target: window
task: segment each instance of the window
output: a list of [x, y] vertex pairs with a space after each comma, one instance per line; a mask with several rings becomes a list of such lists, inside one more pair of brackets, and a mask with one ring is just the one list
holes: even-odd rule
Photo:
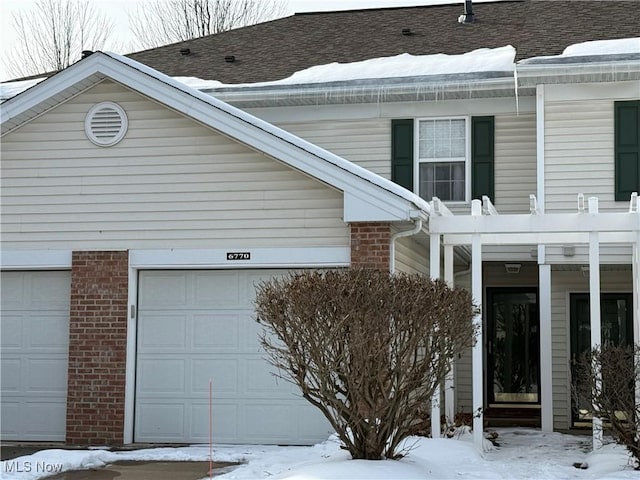
[[455, 202], [469, 201], [469, 197], [479, 199], [486, 194], [495, 204], [494, 193], [494, 138], [495, 122], [493, 116], [474, 116], [457, 118], [395, 119], [391, 121], [391, 180], [409, 190], [416, 192], [423, 198], [430, 201], [434, 195], [444, 201]]
[[418, 121], [418, 192], [421, 197], [430, 200], [434, 195], [444, 201], [466, 201], [467, 141], [467, 122], [465, 118], [451, 118], [449, 119], [424, 119]]

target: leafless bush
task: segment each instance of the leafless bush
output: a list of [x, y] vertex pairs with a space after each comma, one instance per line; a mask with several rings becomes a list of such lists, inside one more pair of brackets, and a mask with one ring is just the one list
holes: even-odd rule
[[[640, 400], [636, 394], [636, 385], [640, 385], [640, 344], [634, 347], [618, 346], [608, 346], [591, 351], [584, 355], [578, 360], [576, 368], [576, 375], [573, 386], [576, 403], [582, 406], [591, 405], [590, 413], [603, 419], [604, 426], [610, 430], [617, 442], [625, 446], [633, 457], [636, 469], [640, 469]], [[598, 378], [598, 371], [602, 372]], [[599, 377], [603, 381], [596, 381]]]
[[477, 312], [469, 292], [462, 289], [450, 289], [443, 281], [433, 281], [423, 276], [399, 274], [395, 275], [373, 270], [345, 270], [322, 273], [312, 272], [296, 274], [284, 279], [275, 279], [259, 285], [256, 305], [258, 320], [265, 328], [262, 343], [270, 361], [277, 369], [277, 375], [297, 385], [301, 390], [303, 397], [323, 412], [354, 459], [401, 458], [403, 440], [410, 436], [419, 420], [419, 413], [430, 401], [436, 386], [444, 380], [453, 357], [473, 344], [475, 335], [472, 319]]

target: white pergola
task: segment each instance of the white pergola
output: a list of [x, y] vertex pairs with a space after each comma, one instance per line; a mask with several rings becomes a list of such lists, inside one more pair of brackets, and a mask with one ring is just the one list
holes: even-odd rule
[[[535, 195], [530, 195], [530, 214], [499, 215], [487, 197], [472, 202], [470, 215], [453, 215], [436, 196], [431, 203], [431, 215], [429, 221], [430, 249], [430, 276], [435, 279], [441, 276], [440, 251], [444, 247], [444, 280], [450, 284], [454, 282], [453, 251], [455, 246], [471, 245], [472, 296], [482, 309], [483, 290], [482, 277], [482, 245], [538, 245], [540, 338], [541, 426], [543, 431], [553, 432], [551, 298], [551, 264], [545, 260], [545, 245], [589, 244], [589, 275], [591, 348], [601, 345], [600, 290], [600, 244], [628, 244], [632, 246], [633, 319], [635, 344], [640, 344], [640, 201], [636, 192], [631, 197], [628, 212], [598, 212], [598, 198], [590, 197], [586, 206], [583, 194], [578, 195], [577, 213], [557, 213], [545, 214], [539, 210]], [[483, 358], [482, 313], [473, 320], [479, 329], [479, 336], [472, 352], [473, 435], [476, 446], [482, 449], [483, 437]], [[454, 418], [453, 375], [444, 380], [445, 416]], [[440, 436], [440, 390], [432, 401], [432, 437]], [[593, 445], [596, 449], [602, 445], [602, 420], [596, 417], [593, 421]], [[640, 385], [636, 385], [636, 399], [640, 402]]]

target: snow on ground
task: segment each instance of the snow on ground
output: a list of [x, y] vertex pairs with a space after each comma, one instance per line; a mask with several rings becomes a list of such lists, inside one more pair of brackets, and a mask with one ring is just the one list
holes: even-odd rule
[[[632, 469], [625, 449], [612, 443], [590, 454], [591, 437], [542, 432], [531, 429], [498, 429], [498, 447], [481, 454], [473, 446], [471, 435], [467, 433], [453, 439], [432, 439], [413, 437], [406, 443], [410, 450], [404, 458], [398, 461], [373, 461], [351, 460], [348, 453], [341, 449], [335, 437], [311, 447], [288, 447], [241, 445], [214, 445], [214, 460], [227, 462], [242, 462], [240, 466], [225, 474], [216, 476], [217, 479], [236, 480], [276, 479], [282, 480], [380, 480], [439, 479], [597, 479], [639, 479], [639, 472]], [[208, 461], [209, 446], [146, 449], [130, 451], [110, 451], [103, 449], [71, 450], [46, 450], [0, 463], [0, 477], [9, 480], [32, 480], [46, 477], [47, 473], [100, 467], [113, 462], [126, 460], [153, 461]], [[587, 463], [588, 469], [576, 469], [573, 463]]]

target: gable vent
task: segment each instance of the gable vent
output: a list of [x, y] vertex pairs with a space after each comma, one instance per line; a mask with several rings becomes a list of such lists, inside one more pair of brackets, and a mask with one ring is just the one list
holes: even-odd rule
[[85, 131], [88, 139], [98, 146], [108, 147], [116, 144], [121, 141], [126, 133], [128, 125], [128, 121], [125, 111], [118, 105], [112, 102], [103, 102], [93, 106], [89, 111], [85, 119]]

